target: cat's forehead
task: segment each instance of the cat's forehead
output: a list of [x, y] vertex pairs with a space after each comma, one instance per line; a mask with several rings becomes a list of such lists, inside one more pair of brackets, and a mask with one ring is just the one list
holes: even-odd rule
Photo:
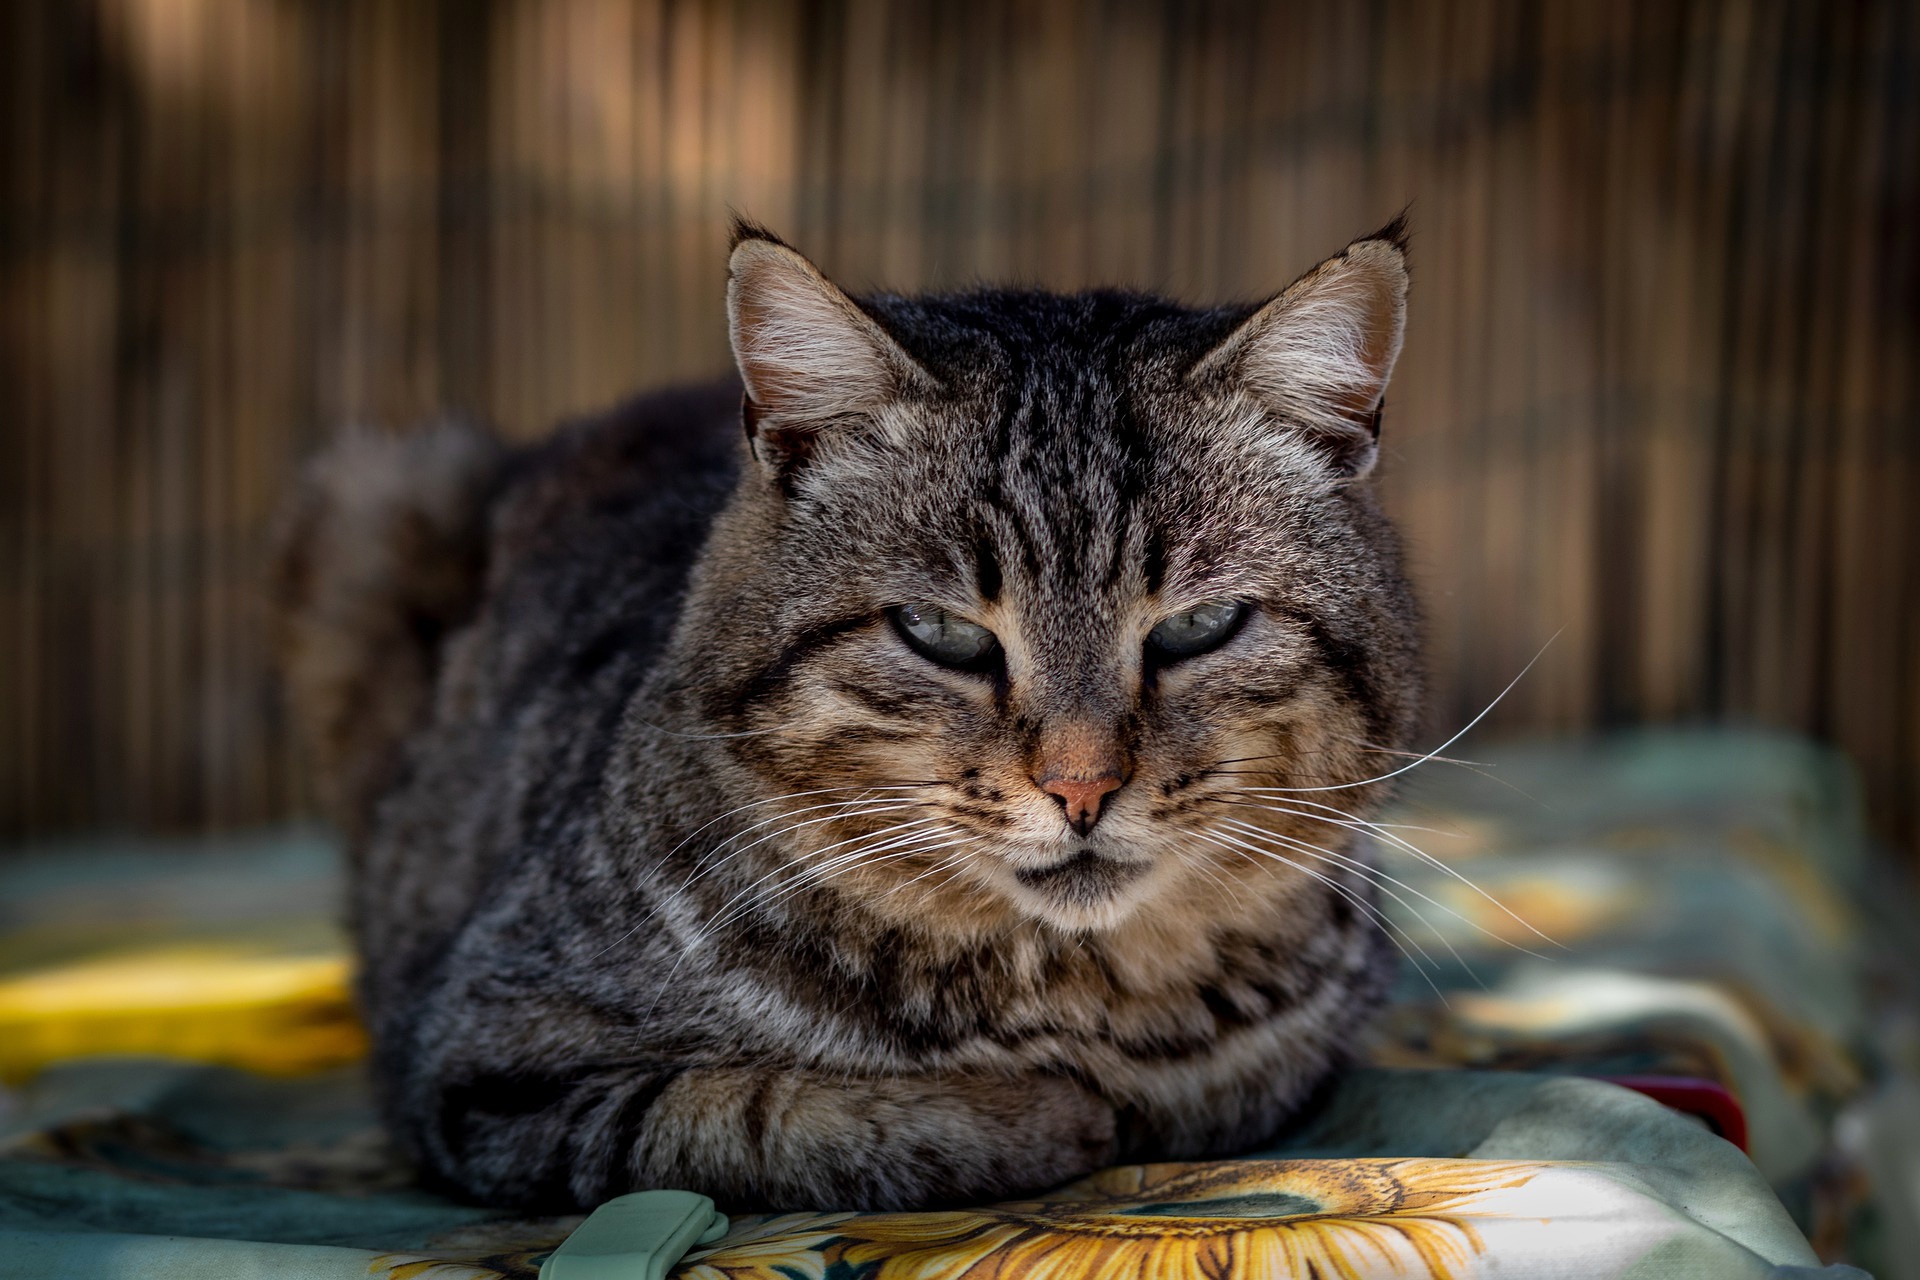
[[947, 379], [954, 388], [1006, 390], [1011, 385], [1060, 391], [1111, 381], [1164, 380], [1165, 373], [1189, 366], [1250, 313], [1250, 307], [1230, 306], [1197, 310], [1153, 295], [1121, 290], [1094, 290], [1066, 294], [1032, 290], [984, 289], [956, 294], [868, 299], [866, 305], [914, 357]]
[[1199, 591], [1236, 564], [1256, 569], [1286, 536], [1273, 508], [1285, 485], [1286, 459], [1247, 444], [1252, 434], [1213, 398], [1186, 387], [1185, 375], [1246, 313], [1237, 307], [1199, 313], [1147, 295], [1112, 292], [1066, 295], [996, 291], [944, 297], [867, 301], [873, 312], [938, 379], [939, 388], [893, 410], [902, 415], [881, 474], [861, 468], [855, 485], [825, 485], [832, 536], [849, 555], [994, 599], [1075, 606], [1075, 616], [1144, 596]]
[[1178, 380], [1168, 375], [1196, 359], [1205, 341], [1194, 329], [1202, 317], [1155, 298], [1123, 293], [1056, 294], [986, 291], [953, 297], [901, 301], [883, 315], [911, 352], [937, 374], [940, 389], [919, 406], [934, 425], [939, 451], [964, 467], [972, 484], [991, 491], [1014, 486], [1058, 500], [1113, 497], [1130, 487], [1170, 442], [1159, 437], [1151, 420]]
[[1065, 378], [982, 415], [962, 409], [951, 428], [964, 442], [924, 477], [917, 507], [902, 528], [943, 568], [972, 586], [982, 600], [1076, 606], [1067, 614], [1082, 617], [1132, 599], [1188, 590], [1223, 567], [1267, 558], [1247, 537], [1251, 530], [1264, 542], [1279, 535], [1260, 481], [1155, 418], [1154, 406], [1129, 400], [1091, 377]]

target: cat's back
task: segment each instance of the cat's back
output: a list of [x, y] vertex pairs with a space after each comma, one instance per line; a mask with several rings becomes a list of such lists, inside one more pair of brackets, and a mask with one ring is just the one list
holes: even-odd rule
[[508, 660], [522, 678], [538, 678], [526, 664], [568, 663], [577, 676], [615, 656], [639, 668], [649, 665], [673, 620], [674, 609], [713, 518], [733, 486], [738, 460], [740, 389], [733, 381], [663, 390], [630, 400], [604, 414], [568, 423], [547, 440], [509, 458], [491, 502], [478, 629], [505, 647], [495, 658]]
[[564, 426], [541, 443], [515, 450], [472, 427], [449, 423], [406, 435], [344, 435], [312, 465], [281, 542], [276, 605], [289, 689], [331, 806], [348, 830], [354, 863], [353, 915], [374, 984], [407, 983], [471, 910], [498, 860], [515, 849], [566, 839], [558, 825], [584, 810], [620, 713], [670, 635], [689, 573], [736, 476], [740, 435], [738, 383], [727, 381], [654, 392]]

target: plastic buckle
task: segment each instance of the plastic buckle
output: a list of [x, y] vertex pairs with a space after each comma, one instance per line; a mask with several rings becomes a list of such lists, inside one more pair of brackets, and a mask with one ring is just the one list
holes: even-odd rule
[[728, 1218], [716, 1211], [712, 1199], [696, 1193], [672, 1190], [654, 1190], [623, 1195], [603, 1203], [541, 1263], [540, 1280], [661, 1280], [694, 1245], [714, 1242], [728, 1230]]

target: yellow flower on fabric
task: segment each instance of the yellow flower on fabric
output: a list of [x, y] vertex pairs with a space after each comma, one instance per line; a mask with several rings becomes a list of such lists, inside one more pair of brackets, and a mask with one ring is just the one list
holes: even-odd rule
[[1529, 1182], [1540, 1164], [1404, 1158], [1400, 1160], [1268, 1161], [1130, 1166], [1106, 1171], [1044, 1199], [966, 1211], [845, 1216], [833, 1224], [814, 1216], [791, 1222], [785, 1233], [762, 1233], [736, 1253], [729, 1239], [679, 1274], [686, 1280], [763, 1280], [819, 1276], [837, 1263], [870, 1280], [1076, 1280], [1088, 1276], [1167, 1280], [1195, 1276], [1234, 1280], [1313, 1275], [1329, 1280], [1394, 1275], [1445, 1280], [1464, 1272], [1485, 1248], [1474, 1219], [1501, 1216], [1500, 1194]]
[[828, 1263], [826, 1250], [841, 1238], [837, 1227], [858, 1217], [850, 1213], [802, 1213], [764, 1217], [736, 1217], [727, 1235], [712, 1245], [693, 1250], [672, 1273], [676, 1280], [820, 1280]]
[[369, 1265], [368, 1274], [378, 1280], [507, 1280], [504, 1273], [491, 1267], [412, 1254], [386, 1254], [375, 1257]]

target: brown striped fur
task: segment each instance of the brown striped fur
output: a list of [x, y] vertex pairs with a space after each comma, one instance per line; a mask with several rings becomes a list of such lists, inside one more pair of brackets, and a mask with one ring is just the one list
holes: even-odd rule
[[[1267, 1137], [1343, 1057], [1389, 974], [1363, 848], [1336, 822], [1258, 807], [1249, 787], [1343, 787], [1300, 797], [1364, 816], [1380, 796], [1370, 749], [1405, 747], [1417, 710], [1416, 621], [1393, 539], [1365, 484], [1404, 309], [1404, 244], [1398, 224], [1331, 259], [1266, 306], [1197, 310], [1121, 292], [849, 298], [772, 235], [743, 226], [731, 261], [730, 312], [743, 382], [644, 398], [517, 454], [451, 435], [429, 443], [361, 438], [320, 463], [282, 562], [291, 677], [355, 837], [354, 917], [388, 1118], [430, 1175], [482, 1201], [581, 1206], [641, 1186], [690, 1186], [732, 1205], [907, 1207], [1037, 1189], [1122, 1157], [1220, 1155]], [[943, 668], [909, 647], [887, 610], [929, 601], [993, 630], [1003, 658], [992, 670]], [[1145, 642], [1162, 617], [1220, 599], [1243, 602], [1245, 620], [1218, 649], [1171, 662]], [[1098, 775], [1109, 790], [1084, 833], [1045, 783]], [[420, 583], [469, 583], [454, 603]]]

